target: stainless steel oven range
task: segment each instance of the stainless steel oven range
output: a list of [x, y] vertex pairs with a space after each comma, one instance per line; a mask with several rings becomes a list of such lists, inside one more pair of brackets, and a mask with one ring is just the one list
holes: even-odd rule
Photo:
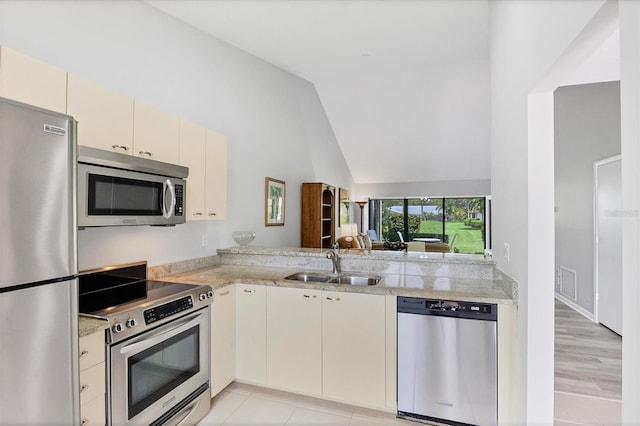
[[81, 273], [79, 280], [81, 313], [107, 319], [110, 326], [106, 334], [107, 386], [107, 425], [162, 425], [195, 424], [207, 414], [210, 408], [209, 376], [210, 372], [210, 305], [213, 295], [211, 287], [206, 286], [146, 280], [146, 261], [133, 264], [102, 268]]

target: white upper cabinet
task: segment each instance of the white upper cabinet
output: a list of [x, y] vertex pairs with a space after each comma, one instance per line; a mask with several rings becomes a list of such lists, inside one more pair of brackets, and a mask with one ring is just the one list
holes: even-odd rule
[[2, 45], [0, 49], [0, 96], [60, 113], [66, 113], [67, 72], [63, 70], [15, 51]]
[[208, 220], [225, 220], [227, 215], [227, 137], [221, 134], [207, 129], [206, 142], [206, 170], [205, 174], [206, 182], [206, 215]]
[[134, 108], [133, 141], [133, 155], [141, 157], [169, 163], [177, 163], [179, 160], [179, 142], [180, 122], [179, 118], [156, 108], [136, 100]]
[[67, 113], [75, 118], [78, 122], [78, 144], [90, 146], [101, 149], [131, 154], [133, 145], [133, 119], [134, 99], [72, 74], [68, 74], [67, 103]]
[[227, 207], [227, 140], [226, 136], [181, 119], [180, 124], [180, 164], [189, 168], [189, 176], [187, 180], [187, 220], [225, 220]]
[[186, 220], [202, 220], [206, 219], [205, 210], [205, 178], [206, 128], [182, 119], [180, 122], [180, 135], [179, 164], [189, 168], [189, 175], [187, 179], [187, 193], [186, 216]]

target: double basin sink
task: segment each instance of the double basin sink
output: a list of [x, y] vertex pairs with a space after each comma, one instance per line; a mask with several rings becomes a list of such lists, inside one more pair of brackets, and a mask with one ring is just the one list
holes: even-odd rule
[[367, 275], [355, 273], [350, 273], [328, 274], [309, 272], [298, 272], [284, 278], [286, 279], [307, 282], [330, 283], [354, 285], [376, 285], [380, 281], [381, 277], [374, 275]]

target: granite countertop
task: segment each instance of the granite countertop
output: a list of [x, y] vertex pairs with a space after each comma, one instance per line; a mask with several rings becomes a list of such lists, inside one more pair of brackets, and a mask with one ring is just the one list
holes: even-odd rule
[[[336, 291], [388, 295], [408, 296], [489, 303], [514, 304], [513, 300], [503, 289], [505, 284], [497, 279], [489, 279], [459, 278], [429, 275], [393, 274], [378, 274], [382, 279], [377, 285], [365, 286], [326, 283], [304, 282], [284, 279], [284, 277], [302, 270], [284, 268], [221, 264], [205, 268], [164, 277], [163, 280], [193, 284], [208, 284], [215, 290], [230, 284], [239, 283]], [[309, 269], [305, 272], [328, 272]], [[306, 249], [300, 249], [305, 251], [305, 256], [309, 255]], [[272, 248], [267, 254], [273, 254]], [[242, 248], [244, 254], [248, 249]], [[288, 248], [287, 254], [291, 253]]]
[[[451, 253], [378, 250], [350, 249], [340, 249], [335, 251], [339, 254], [341, 258], [352, 259], [363, 259], [409, 262], [457, 263], [468, 264], [495, 265], [493, 260], [482, 255]], [[281, 248], [250, 246], [237, 246], [217, 250], [218, 254], [266, 255], [275, 256], [310, 257], [315, 257], [324, 258], [328, 249], [308, 248]]]
[[108, 328], [108, 321], [104, 319], [97, 318], [81, 314], [79, 316], [79, 337], [83, 337], [97, 332], [102, 332]]

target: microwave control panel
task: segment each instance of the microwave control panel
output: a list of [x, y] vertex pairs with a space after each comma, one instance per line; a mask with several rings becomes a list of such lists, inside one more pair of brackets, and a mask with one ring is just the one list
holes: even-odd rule
[[174, 216], [183, 216], [184, 212], [184, 186], [179, 184], [175, 186], [175, 198], [176, 200]]

